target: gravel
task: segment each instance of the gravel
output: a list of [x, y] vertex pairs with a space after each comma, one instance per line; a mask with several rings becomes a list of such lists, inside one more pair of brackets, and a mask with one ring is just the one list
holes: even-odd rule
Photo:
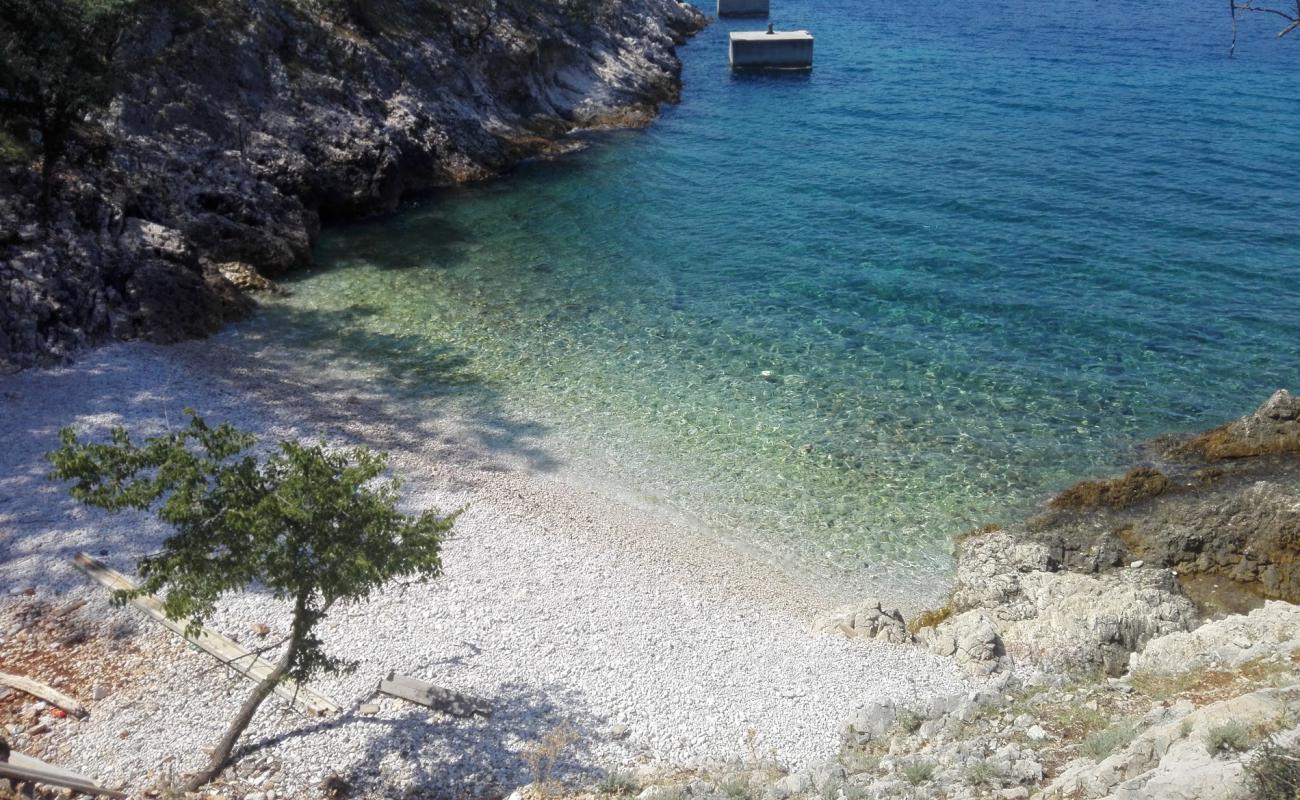
[[[143, 434], [179, 424], [184, 407], [268, 436], [324, 437], [336, 442], [364, 442], [391, 453], [407, 509], [468, 507], [445, 550], [445, 576], [435, 582], [391, 587], [368, 601], [332, 611], [321, 632], [333, 652], [360, 662], [354, 673], [312, 682], [347, 709], [333, 720], [307, 720], [276, 699], [267, 701], [244, 740], [253, 747], [237, 779], [247, 790], [309, 797], [329, 774], [390, 796], [407, 790], [471, 796], [499, 794], [534, 778], [526, 751], [553, 730], [573, 732], [556, 774], [574, 781], [633, 764], [702, 765], [764, 757], [796, 770], [834, 755], [840, 724], [866, 703], [887, 699], [902, 704], [964, 690], [954, 665], [911, 647], [814, 635], [808, 626], [815, 615], [848, 600], [829, 586], [784, 572], [659, 509], [637, 507], [574, 479], [575, 470], [552, 454], [550, 435], [490, 414], [398, 402], [376, 389], [378, 376], [357, 364], [302, 365], [299, 354], [236, 328], [206, 342], [174, 346], [116, 345], [88, 354], [75, 366], [0, 379], [0, 586], [61, 600], [87, 592], [98, 599], [84, 611], [111, 626], [132, 610], [113, 611], [68, 563], [76, 550], [103, 551], [110, 565], [130, 574], [134, 559], [154, 546], [165, 531], [141, 514], [110, 516], [76, 505], [44, 478], [43, 453], [55, 446], [58, 427], [70, 423], [93, 433], [120, 422]], [[225, 675], [212, 659], [148, 624], [133, 636], [156, 653], [154, 667], [125, 690], [91, 701], [91, 686], [70, 688], [93, 709], [89, 720], [61, 722], [54, 735], [61, 764], [135, 788], [197, 767], [251, 684]], [[455, 720], [374, 692], [390, 669], [489, 699], [495, 712], [487, 719]], [[287, 609], [255, 591], [228, 599], [211, 625], [248, 643], [258, 642], [251, 625], [266, 623], [270, 642], [285, 631]], [[0, 607], [22, 598], [6, 592]]]

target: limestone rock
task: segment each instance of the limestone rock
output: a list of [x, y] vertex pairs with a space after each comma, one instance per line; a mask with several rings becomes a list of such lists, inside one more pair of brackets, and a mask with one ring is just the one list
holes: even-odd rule
[[1252, 414], [1195, 437], [1183, 446], [1182, 451], [1198, 455], [1212, 461], [1263, 455], [1300, 452], [1300, 397], [1292, 395], [1285, 389], [1280, 389]]
[[1234, 669], [1250, 661], [1277, 656], [1289, 656], [1300, 649], [1300, 606], [1278, 601], [1271, 601], [1246, 615], [1235, 615], [1207, 623], [1189, 632], [1175, 632], [1152, 640], [1140, 651], [1130, 655], [1130, 670], [1165, 674], [1207, 669]]
[[969, 537], [962, 542], [952, 603], [958, 613], [919, 634], [934, 653], [954, 658], [971, 673], [984, 676], [1005, 670], [1020, 660], [1051, 669], [1080, 670], [1102, 667], [1112, 674], [1121, 674], [1127, 666], [1129, 654], [1157, 636], [1190, 629], [1198, 619], [1193, 605], [1181, 592], [1169, 570], [1137, 568], [1101, 575], [1087, 575], [1062, 571], [1043, 544], [1019, 541], [1011, 532], [993, 531]]
[[871, 599], [858, 604], [841, 608], [814, 622], [814, 629], [823, 633], [836, 633], [851, 638], [863, 638], [902, 644], [911, 643], [913, 639], [900, 612], [894, 608], [883, 608], [879, 600]]
[[845, 730], [846, 738], [857, 744], [863, 744], [882, 737], [893, 725], [898, 715], [898, 709], [892, 701], [886, 700], [868, 705], [859, 710], [849, 722]]
[[1217, 758], [1208, 752], [1204, 743], [1206, 735], [1215, 726], [1233, 721], [1251, 728], [1273, 728], [1300, 713], [1300, 685], [1282, 689], [1266, 689], [1206, 706], [1143, 731], [1128, 746], [1097, 764], [1083, 763], [1067, 767], [1042, 793], [1043, 800], [1081, 799], [1137, 800], [1156, 797], [1171, 800], [1244, 800], [1247, 796], [1242, 777], [1242, 761], [1238, 758]]

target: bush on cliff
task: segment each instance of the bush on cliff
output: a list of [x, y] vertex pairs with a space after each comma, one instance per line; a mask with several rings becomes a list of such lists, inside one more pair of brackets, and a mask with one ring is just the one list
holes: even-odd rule
[[66, 153], [71, 137], [90, 111], [108, 103], [113, 93], [112, 59], [137, 0], [0, 0], [0, 120], [10, 136], [36, 141], [41, 157], [45, 200], [50, 194], [57, 165]]
[[438, 516], [432, 511], [411, 518], [396, 511], [397, 481], [380, 482], [386, 459], [363, 448], [338, 451], [286, 441], [264, 459], [249, 454], [255, 438], [226, 424], [213, 428], [192, 412], [188, 428], [134, 444], [124, 428], [113, 429], [110, 444], [81, 442], [70, 427], [61, 432], [62, 448], [49, 454], [52, 478], [72, 482], [71, 496], [87, 504], [110, 510], [151, 510], [174, 530], [158, 551], [142, 558], [137, 565], [144, 582], [134, 593], [119, 592], [114, 601], [124, 602], [132, 595], [164, 593], [163, 610], [171, 618], [198, 627], [223, 595], [257, 586], [294, 607], [284, 651], [266, 679], [259, 682], [229, 726], [205, 768], [186, 784], [189, 792], [212, 780], [232, 761], [232, 749], [262, 703], [285, 677], [303, 682], [318, 674], [350, 670], [353, 665], [327, 653], [315, 630], [335, 603], [362, 599], [391, 580], [404, 577], [431, 578], [441, 574], [440, 546], [456, 515]]

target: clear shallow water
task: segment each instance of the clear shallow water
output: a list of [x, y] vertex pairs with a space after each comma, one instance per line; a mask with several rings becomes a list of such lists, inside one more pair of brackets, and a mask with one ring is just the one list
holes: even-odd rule
[[1203, 427], [1240, 415], [1278, 386], [1300, 387], [1300, 179], [1289, 162], [1300, 143], [1300, 42], [1276, 41], [1267, 19], [1245, 19], [1236, 59], [1227, 60], [1228, 22], [1218, 2], [1090, 3], [773, 0], [778, 28], [808, 27], [817, 34], [817, 66], [809, 75], [733, 76], [726, 67], [726, 31], [759, 25], [722, 20], [683, 48], [685, 98], [648, 131], [599, 135], [579, 156], [525, 167], [506, 180], [449, 192], [395, 216], [326, 233], [317, 251], [319, 269], [294, 279], [294, 295], [255, 324], [293, 332], [304, 349], [381, 361], [409, 402], [488, 404], [511, 418], [545, 423], [574, 459], [637, 496], [670, 502], [728, 534], [807, 563], [825, 557], [860, 576], [945, 566], [950, 536], [976, 524], [1013, 516], [1062, 485], [1123, 463], [1129, 444], [1162, 431]]

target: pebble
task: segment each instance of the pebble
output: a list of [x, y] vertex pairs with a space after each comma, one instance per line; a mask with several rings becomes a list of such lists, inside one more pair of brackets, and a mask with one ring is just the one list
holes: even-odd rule
[[[356, 777], [358, 794], [385, 795], [384, 787], [409, 786], [431, 796], [473, 796], [485, 786], [520, 786], [532, 780], [521, 753], [552, 730], [576, 729], [585, 763], [610, 769], [642, 760], [671, 767], [743, 759], [756, 751], [796, 772], [823, 763], [839, 751], [839, 725], [868, 703], [890, 699], [904, 706], [968, 691], [966, 679], [953, 664], [920, 648], [809, 633], [808, 617], [854, 597], [827, 597], [822, 588], [789, 584], [761, 563], [686, 538], [691, 530], [531, 469], [507, 452], [478, 455], [471, 421], [458, 420], [449, 412], [427, 420], [379, 409], [353, 429], [390, 453], [406, 510], [453, 509], [469, 503], [443, 553], [444, 576], [377, 591], [365, 603], [334, 607], [318, 631], [331, 654], [358, 661], [355, 672], [312, 680], [312, 687], [363, 713], [318, 724], [270, 698], [252, 722], [244, 741], [266, 741], [259, 752], [281, 764], [278, 792], [292, 797], [331, 772]], [[0, 418], [0, 440], [21, 444], [0, 449], [0, 475], [41, 475], [48, 443], [30, 434], [72, 422], [97, 434], [118, 423], [143, 436], [161, 431], [187, 407], [267, 437], [323, 435], [346, 444], [332, 411], [328, 394], [283, 387], [276, 352], [244, 352], [255, 345], [232, 332], [190, 346], [116, 345], [87, 353], [72, 366], [13, 377], [26, 399]], [[115, 689], [111, 708], [78, 724], [69, 768], [131, 776], [135, 782], [169, 762], [181, 773], [197, 768], [252, 686], [127, 609], [104, 610], [104, 619], [137, 621], [136, 640], [158, 654], [148, 677]], [[93, 549], [110, 541], [119, 569], [130, 570], [131, 559], [156, 548], [165, 530], [149, 517], [79, 508], [65, 521], [48, 514], [52, 493], [42, 488], [13, 493], [6, 513], [23, 522], [14, 530], [24, 555], [0, 561], [0, 585], [39, 574], [42, 592], [86, 591], [84, 578], [58, 556], [69, 548]], [[485, 698], [493, 704], [490, 718], [459, 719], [396, 701], [381, 723], [367, 715], [377, 682], [391, 670]], [[254, 631], [255, 623], [280, 628], [290, 609], [260, 591], [224, 597], [208, 625], [217, 630]], [[726, 577], [701, 581], [690, 560], [707, 558], [704, 568]], [[458, 459], [447, 460], [446, 441], [466, 442]], [[309, 386], [330, 376], [291, 372]], [[93, 398], [119, 398], [107, 413]]]

